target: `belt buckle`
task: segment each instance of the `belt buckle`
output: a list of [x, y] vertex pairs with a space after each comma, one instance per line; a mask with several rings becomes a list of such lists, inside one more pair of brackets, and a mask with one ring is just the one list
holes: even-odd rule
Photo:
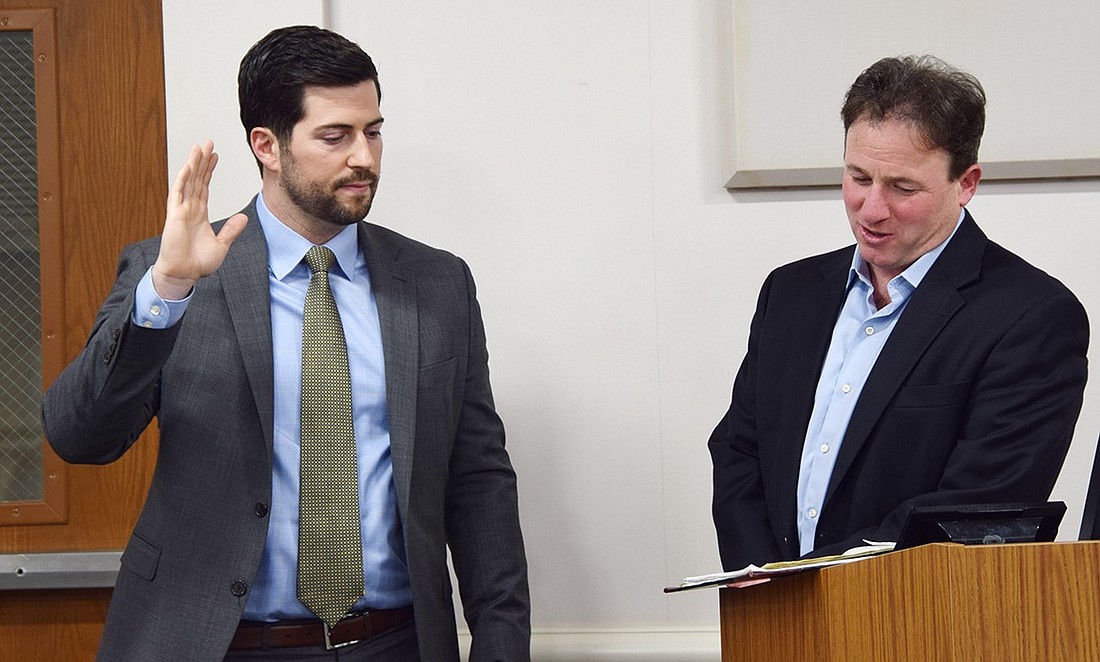
[[331, 642], [330, 635], [330, 630], [327, 624], [322, 621], [322, 629], [323, 631], [326, 650], [333, 650], [359, 643], [362, 640], [352, 640], [345, 642], [334, 644]]

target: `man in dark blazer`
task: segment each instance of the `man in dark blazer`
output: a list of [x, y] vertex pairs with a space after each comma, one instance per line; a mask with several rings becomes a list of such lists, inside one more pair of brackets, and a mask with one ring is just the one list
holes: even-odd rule
[[748, 352], [735, 379], [731, 406], [709, 439], [714, 471], [713, 513], [723, 567], [733, 571], [749, 564], [834, 553], [872, 541], [893, 541], [912, 506], [1034, 501], [1047, 499], [1062, 466], [1081, 405], [1087, 370], [1088, 321], [1081, 304], [1062, 284], [986, 238], [966, 209], [982, 174], [976, 155], [984, 125], [984, 93], [977, 80], [932, 58], [886, 58], [864, 71], [849, 90], [842, 113], [845, 129], [844, 199], [857, 246], [798, 261], [775, 270], [764, 283], [750, 330]]
[[[504, 446], [504, 431], [491, 396], [483, 325], [470, 272], [459, 258], [363, 221], [373, 199], [381, 155], [380, 90], [372, 61], [355, 44], [313, 26], [276, 30], [254, 46], [241, 64], [241, 115], [263, 178], [261, 194], [238, 215], [212, 226], [207, 222], [207, 191], [217, 158], [211, 143], [192, 149], [169, 194], [164, 234], [123, 250], [114, 287], [98, 314], [87, 346], [50, 388], [43, 401], [44, 431], [57, 453], [70, 462], [108, 463], [122, 456], [155, 416], [160, 430], [159, 457], [147, 501], [124, 553], [99, 655], [103, 660], [337, 659], [336, 644], [341, 660], [459, 660], [447, 551], [449, 547], [472, 640], [471, 660], [528, 660], [530, 629], [526, 565], [519, 524], [515, 476]], [[281, 274], [278, 256], [314, 245], [331, 246], [338, 258], [329, 276], [347, 335], [352, 379], [377, 380], [377, 395], [357, 387], [352, 396], [370, 434], [356, 426], [362, 497], [365, 593], [345, 620], [328, 631], [296, 598], [297, 492], [297, 439], [285, 429], [297, 425], [296, 377], [300, 323], [308, 269], [295, 252]], [[373, 342], [379, 345], [377, 366], [357, 356]]]

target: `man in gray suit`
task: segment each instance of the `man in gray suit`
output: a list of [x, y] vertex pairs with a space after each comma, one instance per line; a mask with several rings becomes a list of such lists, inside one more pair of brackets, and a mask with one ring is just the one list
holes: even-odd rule
[[[217, 157], [210, 142], [193, 149], [171, 188], [163, 235], [123, 250], [114, 287], [98, 314], [87, 346], [48, 390], [43, 401], [44, 430], [57, 454], [73, 463], [108, 463], [122, 456], [155, 416], [160, 430], [159, 458], [145, 507], [126, 548], [98, 656], [106, 660], [322, 659], [327, 660], [459, 660], [447, 551], [449, 546], [472, 639], [471, 660], [529, 660], [529, 597], [514, 475], [490, 391], [484, 332], [471, 274], [461, 259], [364, 221], [376, 190], [382, 147], [378, 75], [369, 56], [351, 42], [327, 30], [302, 26], [276, 30], [254, 45], [240, 65], [241, 118], [262, 174], [262, 192], [240, 213], [213, 225], [207, 222], [207, 192]], [[327, 246], [336, 256], [328, 278], [345, 332], [351, 385], [363, 560], [363, 595], [331, 630], [297, 598], [303, 303], [311, 273], [302, 256], [313, 246]]]

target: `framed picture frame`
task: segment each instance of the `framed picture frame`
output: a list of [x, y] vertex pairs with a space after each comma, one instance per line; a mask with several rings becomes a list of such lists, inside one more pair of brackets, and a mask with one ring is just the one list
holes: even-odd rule
[[727, 174], [727, 189], [839, 186], [842, 171], [843, 131], [839, 113], [846, 89], [862, 70], [884, 56], [931, 54], [978, 77], [987, 93], [987, 125], [980, 154], [984, 180], [1030, 180], [1100, 178], [1100, 124], [1096, 109], [1100, 107], [1100, 7], [1094, 0], [1067, 0], [1056, 4], [1027, 0], [1016, 3], [983, 3], [942, 0], [908, 4], [867, 0], [840, 0], [834, 3], [754, 3], [747, 0], [731, 0], [733, 30], [733, 172]]

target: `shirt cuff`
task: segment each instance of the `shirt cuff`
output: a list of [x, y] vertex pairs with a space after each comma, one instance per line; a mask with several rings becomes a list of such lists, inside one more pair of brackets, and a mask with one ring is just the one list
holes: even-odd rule
[[193, 293], [193, 287], [184, 300], [165, 300], [158, 295], [152, 283], [151, 266], [136, 287], [135, 294], [135, 303], [132, 318], [134, 323], [145, 328], [162, 329], [171, 327], [178, 323], [185, 313]]

